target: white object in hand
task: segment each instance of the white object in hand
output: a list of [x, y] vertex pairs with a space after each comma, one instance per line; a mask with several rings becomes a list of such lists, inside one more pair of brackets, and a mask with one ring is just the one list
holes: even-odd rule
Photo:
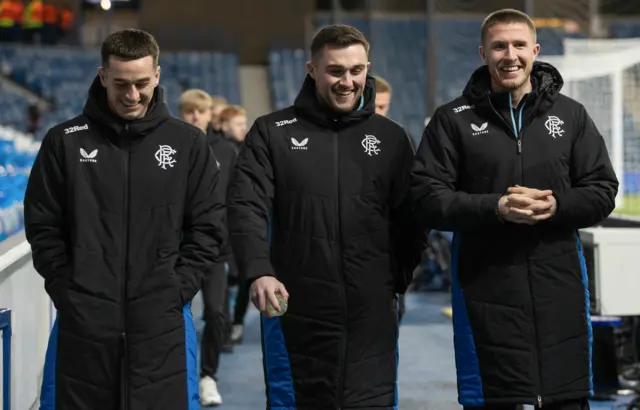
[[284, 298], [280, 293], [276, 293], [275, 295], [278, 301], [280, 307], [280, 311], [279, 311], [274, 307], [270, 301], [271, 300], [267, 300], [267, 312], [272, 316], [281, 316], [285, 314], [287, 310], [288, 305], [286, 300]]

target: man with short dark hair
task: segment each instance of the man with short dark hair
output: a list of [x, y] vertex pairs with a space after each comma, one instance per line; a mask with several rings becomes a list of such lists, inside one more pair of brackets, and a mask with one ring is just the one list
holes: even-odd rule
[[490, 14], [482, 26], [480, 54], [485, 64], [473, 73], [461, 97], [437, 109], [425, 130], [417, 156], [412, 189], [418, 217], [435, 229], [454, 232], [452, 251], [452, 303], [459, 400], [465, 408], [512, 409], [524, 404], [552, 410], [587, 410], [592, 389], [591, 358], [591, 330], [586, 266], [576, 230], [600, 223], [614, 209], [618, 183], [603, 139], [583, 105], [559, 93], [564, 83], [560, 73], [549, 64], [535, 62], [539, 50], [533, 21], [523, 12], [507, 9]]
[[33, 261], [58, 312], [47, 351], [41, 397], [41, 409], [144, 410], [185, 410], [199, 407], [198, 391], [197, 342], [190, 305], [205, 275], [210, 274], [225, 243], [224, 202], [217, 189], [218, 171], [215, 158], [202, 131], [170, 115], [159, 86], [158, 46], [151, 34], [138, 30], [124, 30], [108, 35], [102, 46], [102, 67], [90, 88], [83, 114], [50, 129], [45, 138], [31, 172], [25, 198], [26, 236], [32, 247]]
[[[251, 285], [251, 298], [262, 314], [262, 335], [268, 410], [348, 409], [393, 409], [397, 404], [397, 353], [398, 315], [396, 293], [404, 293], [423, 246], [410, 220], [408, 190], [413, 151], [405, 130], [393, 121], [374, 114], [375, 98], [374, 79], [368, 75], [368, 42], [358, 30], [350, 26], [336, 25], [322, 29], [311, 43], [311, 59], [307, 64], [308, 75], [293, 106], [257, 119], [247, 136], [230, 183], [227, 199], [232, 244], [241, 272]], [[268, 310], [268, 304], [280, 309], [277, 295], [289, 304], [286, 313], [279, 317]]]

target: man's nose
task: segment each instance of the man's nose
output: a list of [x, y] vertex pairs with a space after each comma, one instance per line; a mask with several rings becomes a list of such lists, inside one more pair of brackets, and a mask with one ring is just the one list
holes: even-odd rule
[[343, 75], [340, 81], [340, 85], [346, 88], [351, 88], [353, 84], [353, 78], [350, 73], [345, 73], [347, 74]]
[[515, 59], [517, 55], [517, 50], [511, 45], [510, 44], [507, 48], [506, 53], [506, 58], [511, 59]]
[[127, 93], [126, 96], [130, 101], [138, 101], [140, 96], [140, 95], [136, 87], [134, 86], [132, 86]]

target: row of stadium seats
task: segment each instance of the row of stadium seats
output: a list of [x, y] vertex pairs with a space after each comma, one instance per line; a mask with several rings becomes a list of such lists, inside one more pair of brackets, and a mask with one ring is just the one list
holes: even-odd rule
[[636, 38], [640, 37], [640, 23], [633, 21], [628, 21], [626, 22], [612, 22], [609, 27], [610, 36], [613, 38]]
[[21, 230], [24, 224], [23, 209], [23, 199], [29, 174], [40, 144], [34, 143], [32, 139], [9, 128], [0, 126], [0, 242]]

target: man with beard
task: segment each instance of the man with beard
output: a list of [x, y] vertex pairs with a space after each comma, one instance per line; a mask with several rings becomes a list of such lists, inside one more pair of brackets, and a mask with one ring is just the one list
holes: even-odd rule
[[[351, 26], [335, 25], [322, 29], [313, 39], [307, 77], [293, 106], [257, 119], [248, 133], [231, 179], [228, 194], [229, 229], [233, 236], [232, 245], [241, 271], [249, 280], [252, 301], [262, 313], [263, 350], [268, 409], [288, 410], [335, 409], [393, 409], [397, 404], [397, 355], [398, 313], [396, 293], [404, 293], [423, 246], [411, 220], [408, 198], [411, 165], [414, 155], [406, 131], [394, 122], [375, 113], [375, 79], [369, 76], [369, 44], [361, 32]], [[285, 314], [278, 302], [277, 295], [289, 305]], [[275, 317], [268, 308], [269, 303], [281, 312]]]
[[560, 93], [563, 83], [560, 73], [549, 64], [534, 62], [539, 51], [533, 22], [526, 14], [506, 8], [489, 15], [482, 25], [480, 54], [485, 63], [471, 77], [461, 97], [439, 108], [426, 128], [417, 156], [412, 188], [419, 216], [435, 229], [454, 232], [452, 263], [452, 300], [459, 401], [466, 408], [506, 409], [525, 404], [552, 409], [587, 409], [592, 387], [590, 360], [591, 336], [587, 274], [577, 230], [599, 223], [614, 209], [618, 185], [602, 136], [582, 105]]
[[[233, 352], [233, 345], [225, 342], [229, 337], [231, 323], [229, 316], [227, 268], [231, 262], [232, 255], [229, 248], [226, 248], [220, 258], [221, 262], [215, 266], [211, 274], [206, 276], [202, 284], [202, 294], [204, 306], [204, 316], [205, 326], [201, 344], [200, 402], [204, 406], [216, 406], [222, 404], [222, 399], [217, 386], [217, 374], [221, 352]], [[218, 187], [220, 196], [225, 199], [228, 178], [233, 167], [237, 156], [235, 147], [214, 129], [211, 119], [213, 115], [213, 98], [203, 90], [191, 89], [184, 92], [180, 97], [179, 106], [180, 117], [205, 132], [210, 146], [216, 159], [219, 172], [219, 180]]]
[[219, 170], [202, 130], [170, 116], [160, 86], [159, 47], [152, 35], [143, 31], [129, 29], [112, 33], [104, 40], [101, 51], [102, 65], [90, 89], [83, 114], [52, 128], [46, 135], [31, 172], [25, 198], [26, 236], [32, 247], [33, 261], [58, 312], [47, 351], [41, 397], [41, 409], [144, 410], [186, 410], [198, 407], [197, 341], [190, 305], [205, 276], [210, 275], [226, 242], [224, 199], [217, 190]]

